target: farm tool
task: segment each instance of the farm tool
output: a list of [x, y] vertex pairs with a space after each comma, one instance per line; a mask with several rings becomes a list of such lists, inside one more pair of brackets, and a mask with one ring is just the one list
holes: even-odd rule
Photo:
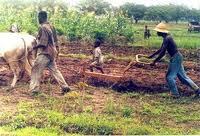
[[86, 63], [85, 63], [82, 70], [82, 73], [86, 79], [88, 76], [89, 78], [93, 77], [91, 78], [95, 78], [99, 80], [111, 82], [115, 82], [124, 81], [127, 77], [124, 76], [124, 73], [120, 74], [116, 75], [118, 74], [105, 74], [94, 72], [86, 71]]
[[[70, 71], [72, 71], [78, 74], [82, 74], [86, 77], [93, 77], [99, 79], [103, 79], [101, 80], [116, 82], [122, 80], [126, 80], [127, 76], [125, 76], [126, 71], [128, 71], [131, 67], [133, 63], [137, 63], [149, 65], [152, 61], [152, 59], [148, 59], [146, 55], [141, 54], [137, 54], [135, 58], [136, 59], [134, 59], [126, 66], [124, 70], [122, 70], [122, 73], [116, 74], [106, 74], [98, 73], [94, 72], [86, 71], [87, 62], [84, 62], [83, 65], [82, 71], [78, 71], [71, 69], [65, 68], [68, 69]], [[59, 56], [64, 57], [69, 57], [65, 54], [59, 54]]]
[[[87, 79], [93, 79], [91, 80], [87, 80], [88, 83], [89, 81], [89, 84], [92, 84], [96, 86], [96, 85], [99, 86], [99, 85], [102, 86], [102, 85], [115, 90], [122, 91], [126, 90], [126, 91], [132, 87], [127, 87], [128, 86], [132, 85], [133, 84], [131, 79], [130, 78], [130, 77], [125, 76], [124, 73], [118, 74], [105, 74], [94, 72], [86, 71], [86, 65], [84, 65], [82, 70], [82, 74], [84, 78], [83, 79], [84, 81], [82, 82], [86, 82], [86, 78]], [[123, 87], [123, 88], [127, 88], [125, 89], [121, 89], [121, 88], [122, 85]], [[123, 84], [127, 84], [125, 85]], [[127, 86], [125, 87], [124, 87], [125, 86]]]
[[[84, 78], [85, 81], [85, 78], [94, 78], [98, 80], [98, 81], [102, 81], [110, 83], [113, 83], [109, 86], [111, 87], [115, 86], [117, 84], [129, 83], [133, 84], [130, 76], [129, 76], [125, 74], [131, 67], [133, 63], [136, 63], [147, 64], [147, 65], [151, 63], [152, 62], [148, 62], [153, 60], [152, 59], [148, 59], [146, 55], [140, 54], [139, 54], [135, 56], [137, 57], [131, 61], [125, 68], [125, 69], [122, 70], [122, 72], [115, 74], [114, 73], [110, 74], [104, 74], [95, 72], [91, 72], [86, 70], [86, 62], [84, 65], [81, 73], [83, 74]], [[143, 59], [140, 58], [142, 57]]]
[[153, 59], [149, 59], [147, 55], [141, 54], [137, 54], [135, 58], [135, 59], [132, 60], [127, 66], [124, 70], [123, 73], [124, 73], [130, 69], [133, 63], [137, 63], [145, 65], [150, 65], [153, 61]]
[[[118, 71], [114, 71], [108, 74], [104, 74], [95, 72], [91, 72], [88, 70], [87, 69], [87, 63], [86, 61], [82, 63], [82, 68], [77, 71], [73, 69], [67, 69], [70, 71], [74, 72], [78, 75], [82, 75], [80, 76], [84, 78], [82, 78], [84, 83], [88, 82], [87, 83], [99, 86], [104, 86], [115, 89], [116, 90], [134, 90], [138, 86], [134, 84], [132, 78], [134, 78], [125, 73], [131, 68], [132, 64], [136, 63], [140, 63], [151, 64], [147, 62], [146, 63], [141, 60], [141, 57], [145, 57], [144, 58], [147, 56], [140, 54], [139, 54], [122, 70]], [[67, 56], [62, 54], [58, 56], [66, 57], [64, 56]], [[126, 89], [121, 89], [121, 88], [125, 88]]]

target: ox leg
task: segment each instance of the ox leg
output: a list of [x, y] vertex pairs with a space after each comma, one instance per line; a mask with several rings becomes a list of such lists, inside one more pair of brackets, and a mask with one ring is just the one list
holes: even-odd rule
[[17, 62], [12, 62], [10, 65], [10, 69], [11, 69], [14, 75], [14, 77], [11, 84], [11, 89], [13, 89], [14, 88], [17, 81], [19, 77], [20, 71], [20, 69]]
[[25, 61], [24, 67], [28, 75], [31, 76], [31, 70], [32, 68], [27, 59]]
[[23, 77], [25, 73], [25, 64], [24, 63], [19, 61], [19, 67], [20, 71], [19, 75], [18, 80], [21, 80]]

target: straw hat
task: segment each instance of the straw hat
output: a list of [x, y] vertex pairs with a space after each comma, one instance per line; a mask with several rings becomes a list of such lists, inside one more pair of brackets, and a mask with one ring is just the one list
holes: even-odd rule
[[169, 32], [167, 29], [167, 28], [166, 24], [165, 24], [161, 22], [162, 23], [160, 23], [156, 26], [154, 30], [158, 32], [166, 33], [170, 33]]

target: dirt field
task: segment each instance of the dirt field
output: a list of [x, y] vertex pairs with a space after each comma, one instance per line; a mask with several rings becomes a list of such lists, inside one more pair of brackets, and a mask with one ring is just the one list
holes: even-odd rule
[[[128, 80], [122, 84], [117, 84], [117, 88], [115, 85], [113, 88], [119, 91], [147, 91], [150, 93], [168, 91], [166, 84], [165, 78], [165, 74], [167, 69], [167, 63], [159, 63], [154, 67], [147, 65], [139, 64], [135, 62], [129, 70], [124, 75]], [[60, 57], [57, 62], [58, 66], [67, 82], [72, 86], [78, 82], [83, 81], [83, 77], [80, 73], [82, 69], [85, 62], [89, 61], [89, 59], [70, 58], [66, 57]], [[147, 49], [140, 47], [129, 47], [125, 46], [121, 47], [103, 46], [102, 49], [104, 54], [111, 54], [115, 56], [120, 57], [133, 56], [133, 59], [136, 54], [150, 54], [156, 50]], [[198, 63], [196, 63], [198, 60], [197, 51], [191, 54], [191, 51], [182, 50], [186, 60], [184, 63], [185, 69], [187, 70], [187, 74], [200, 86], [200, 67]], [[129, 63], [130, 62], [126, 60], [120, 61], [114, 59], [110, 59], [110, 60], [106, 62], [104, 66], [105, 72], [107, 74], [122, 75], [122, 72]], [[61, 47], [61, 53], [68, 54], [83, 54], [88, 56], [91, 55], [91, 48], [88, 48], [89, 46], [82, 45], [78, 43], [72, 43]], [[3, 69], [0, 73], [0, 84], [4, 86], [8, 84], [12, 78], [12, 74], [9, 70]], [[87, 78], [87, 83], [97, 86], [102, 86], [111, 87], [115, 82], [111, 82], [100, 80], [93, 78]], [[49, 73], [45, 70], [43, 80], [42, 78], [43, 83], [49, 83], [47, 82], [55, 83], [55, 80], [52, 78], [50, 79]], [[191, 89], [179, 83], [178, 80], [178, 86], [183, 94], [191, 94]], [[26, 76], [19, 82], [28, 84], [29, 77]], [[188, 61], [192, 59], [194, 61]]]

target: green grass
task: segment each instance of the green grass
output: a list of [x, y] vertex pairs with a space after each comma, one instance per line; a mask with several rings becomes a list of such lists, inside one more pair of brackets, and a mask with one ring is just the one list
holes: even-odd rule
[[[63, 97], [59, 98], [47, 95], [38, 96], [32, 101], [19, 101], [16, 112], [8, 114], [7, 111], [0, 115], [0, 134], [21, 135], [47, 136], [48, 135], [52, 136], [63, 135], [111, 135], [139, 135], [162, 134], [160, 135], [169, 134], [200, 134], [199, 124], [200, 120], [199, 105], [199, 101], [184, 97], [179, 100], [175, 100], [167, 97], [166, 93], [150, 95], [148, 94], [132, 93], [119, 94], [110, 90], [86, 87], [84, 89], [84, 93], [81, 91], [74, 91], [67, 94]], [[99, 105], [94, 105], [93, 97], [95, 96], [97, 91], [101, 91], [105, 98], [104, 103], [100, 103], [102, 108], [99, 107], [98, 112], [94, 110]], [[7, 103], [12, 100], [7, 99]]]
[[[180, 48], [193, 49], [200, 48], [200, 34], [196, 32], [191, 32], [190, 34], [187, 30], [187, 24], [183, 23], [176, 24], [170, 23], [168, 24], [167, 24], [170, 31], [170, 34], [173, 36], [175, 41]], [[144, 40], [143, 35], [144, 29], [144, 25], [145, 24], [141, 23], [133, 26], [135, 26], [135, 32], [134, 36], [135, 40], [133, 43], [134, 46], [145, 46], [149, 47], [158, 48], [160, 47], [162, 42], [162, 38], [158, 37], [156, 33], [153, 29], [155, 28], [156, 24], [149, 23], [149, 27], [152, 36], [148, 40]], [[148, 21], [146, 24], [148, 25]]]

